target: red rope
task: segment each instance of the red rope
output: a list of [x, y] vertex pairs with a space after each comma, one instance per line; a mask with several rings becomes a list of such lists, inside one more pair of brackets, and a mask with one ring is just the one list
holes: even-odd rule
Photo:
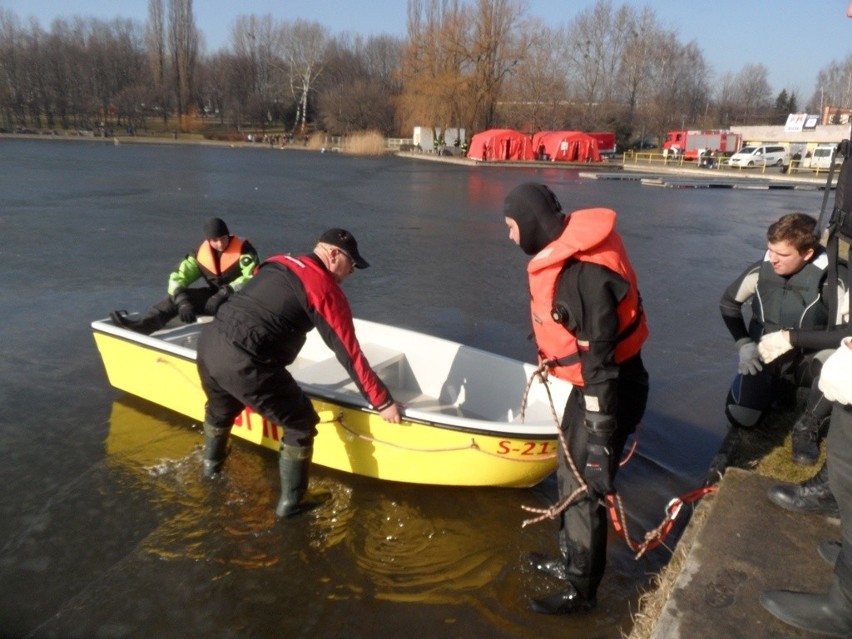
[[662, 544], [672, 529], [682, 509], [683, 505], [693, 503], [707, 494], [717, 490], [716, 486], [708, 486], [691, 491], [680, 497], [675, 497], [667, 504], [663, 521], [655, 528], [646, 533], [644, 539], [641, 543], [636, 542], [631, 539], [627, 529], [626, 518], [620, 496], [616, 495], [606, 495], [606, 501], [608, 510], [613, 527], [618, 535], [622, 537], [630, 549], [636, 553], [635, 559], [639, 559], [642, 555]]

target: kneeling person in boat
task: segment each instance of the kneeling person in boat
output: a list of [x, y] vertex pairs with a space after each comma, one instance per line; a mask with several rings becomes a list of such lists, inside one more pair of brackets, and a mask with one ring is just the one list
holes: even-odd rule
[[[204, 227], [205, 239], [193, 254], [188, 254], [168, 278], [168, 296], [152, 308], [150, 312], [138, 320], [128, 317], [124, 311], [113, 311], [110, 316], [114, 324], [147, 335], [162, 328], [175, 317], [188, 324], [196, 322], [197, 315], [214, 315], [218, 307], [249, 280], [259, 263], [258, 254], [250, 242], [230, 233], [224, 221], [216, 217], [208, 219]], [[197, 280], [203, 280], [206, 286], [190, 288]]]
[[286, 368], [296, 359], [305, 342], [307, 333], [315, 327], [357, 385], [361, 393], [386, 422], [399, 423], [401, 419], [400, 407], [367, 361], [356, 338], [351, 310], [347, 299], [339, 285], [355, 271], [370, 266], [361, 256], [355, 238], [344, 229], [331, 229], [322, 234], [311, 254], [298, 257], [278, 255], [263, 262], [252, 279], [220, 309], [215, 318], [202, 332], [197, 349], [197, 365], [206, 398], [204, 432], [204, 475], [211, 477], [219, 472], [227, 454], [227, 446], [232, 424], [246, 405], [272, 423], [283, 427], [279, 458], [281, 497], [275, 509], [280, 518], [303, 511], [318, 417], [310, 401]]
[[606, 566], [607, 517], [604, 497], [614, 492], [614, 479], [627, 438], [634, 432], [644, 413], [649, 389], [648, 375], [640, 353], [648, 333], [635, 274], [616, 228], [616, 212], [605, 208], [578, 210], [566, 215], [554, 193], [544, 184], [524, 183], [512, 190], [504, 201], [504, 214], [510, 237], [531, 259], [527, 267], [531, 304], [531, 317], [540, 363], [546, 365], [548, 373], [573, 384], [560, 425], [568, 450], [559, 449], [557, 475], [559, 502], [575, 497], [561, 513], [558, 540], [560, 556], [554, 559], [534, 552], [527, 557], [531, 568], [563, 580], [563, 588], [532, 602], [533, 611], [548, 614], [563, 614], [587, 611], [596, 606], [596, 593]]

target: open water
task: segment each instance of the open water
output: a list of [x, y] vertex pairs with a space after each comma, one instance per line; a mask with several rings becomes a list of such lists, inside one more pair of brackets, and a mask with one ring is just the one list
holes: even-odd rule
[[371, 266], [345, 283], [355, 314], [532, 361], [523, 253], [508, 240], [502, 214], [503, 195], [523, 180], [541, 180], [553, 188], [567, 209], [606, 205], [619, 211], [619, 226], [636, 267], [652, 334], [643, 354], [653, 385], [636, 453], [618, 476], [633, 539], [660, 523], [667, 501], [699, 486], [727, 428], [721, 405], [738, 356], [718, 314], [718, 301], [725, 285], [765, 249], [765, 227], [783, 213], [799, 210], [818, 214], [820, 191], [659, 189], [634, 183], [583, 179], [576, 171], [553, 168], [466, 167], [396, 158], [368, 158], [268, 149], [4, 140], [0, 142], [0, 263], [3, 267], [0, 342], [0, 637], [258, 637], [389, 638], [415, 635], [442, 638], [576, 637], [616, 639], [628, 631], [638, 592], [671, 555], [663, 546], [639, 560], [612, 534], [610, 564], [595, 612], [572, 619], [530, 613], [527, 600], [555, 587], [520, 566], [526, 551], [555, 549], [555, 522], [522, 527], [524, 505], [545, 507], [556, 497], [552, 478], [533, 489], [438, 488], [377, 481], [315, 467], [312, 479], [335, 495], [328, 505], [296, 520], [278, 524], [272, 512], [279, 493], [275, 454], [238, 441], [221, 482], [200, 480], [200, 425], [109, 387], [88, 324], [115, 309], [144, 310], [164, 296], [167, 274], [201, 239], [201, 226], [208, 216], [223, 216], [233, 232], [249, 238], [263, 256], [281, 252], [308, 252], [323, 229], [340, 225], [352, 231]]

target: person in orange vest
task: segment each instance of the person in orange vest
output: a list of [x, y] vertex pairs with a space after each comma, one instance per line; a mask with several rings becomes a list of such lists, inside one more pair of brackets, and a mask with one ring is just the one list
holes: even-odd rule
[[504, 214], [510, 237], [531, 259], [527, 266], [531, 304], [531, 318], [540, 362], [548, 373], [573, 383], [560, 425], [570, 460], [560, 445], [557, 479], [560, 503], [577, 492], [577, 496], [560, 515], [558, 543], [561, 555], [554, 559], [535, 551], [526, 558], [531, 568], [562, 580], [564, 587], [531, 603], [534, 611], [547, 614], [566, 614], [591, 610], [596, 604], [596, 594], [606, 565], [607, 514], [604, 498], [614, 492], [614, 480], [627, 437], [634, 432], [644, 413], [650, 384], [640, 353], [648, 332], [635, 274], [616, 228], [616, 211], [604, 208], [577, 210], [565, 216], [556, 195], [545, 185], [529, 182], [514, 188], [504, 200]]
[[[132, 318], [124, 310], [111, 312], [110, 317], [114, 324], [146, 335], [162, 328], [176, 316], [185, 324], [195, 323], [198, 315], [214, 315], [219, 306], [250, 279], [259, 263], [258, 254], [249, 241], [231, 234], [225, 222], [217, 216], [207, 220], [204, 226], [205, 239], [194, 253], [187, 255], [170, 275], [168, 283], [168, 297], [158, 303], [141, 319]], [[197, 280], [204, 280], [204, 286], [189, 288]]]

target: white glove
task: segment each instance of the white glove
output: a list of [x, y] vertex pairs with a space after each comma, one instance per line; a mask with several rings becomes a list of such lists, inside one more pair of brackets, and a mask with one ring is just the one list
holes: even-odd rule
[[776, 359], [793, 348], [791, 343], [784, 335], [784, 331], [777, 331], [764, 335], [761, 339], [758, 345], [758, 350], [760, 358], [764, 363], [769, 363]]
[[851, 337], [845, 337], [840, 346], [826, 361], [822, 366], [818, 385], [820, 390], [828, 400], [844, 404], [852, 404], [852, 351], [849, 347]]
[[739, 348], [739, 363], [738, 372], [743, 375], [755, 375], [763, 369], [758, 352], [758, 344], [749, 338], [743, 338], [735, 343]]

